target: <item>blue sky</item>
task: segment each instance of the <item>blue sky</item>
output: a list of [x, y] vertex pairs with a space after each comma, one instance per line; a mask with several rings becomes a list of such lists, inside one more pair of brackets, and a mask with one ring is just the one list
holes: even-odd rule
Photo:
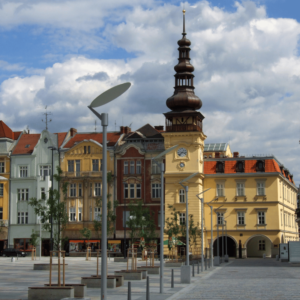
[[[65, 131], [74, 126], [80, 131], [93, 131], [95, 118], [86, 107], [99, 94], [110, 87], [128, 80], [133, 86], [124, 95], [106, 107], [110, 117], [109, 130], [114, 130], [116, 126], [132, 124], [132, 128], [136, 129], [147, 123], [154, 125], [164, 125], [163, 113], [167, 111], [165, 100], [173, 94], [174, 66], [177, 62], [177, 40], [181, 38], [182, 26], [182, 2], [173, 0], [168, 1], [148, 0], [113, 0], [109, 1], [89, 0], [1, 0], [0, 8], [0, 119], [15, 130], [22, 130], [28, 126], [32, 132], [39, 132], [45, 128], [41, 120], [47, 104], [53, 120], [49, 127], [52, 132]], [[299, 117], [300, 69], [299, 47], [300, 25], [300, 0], [281, 0], [239, 1], [225, 0], [197, 1], [185, 2], [187, 36], [192, 41], [191, 61], [195, 68], [195, 91], [204, 104], [200, 111], [205, 115], [204, 129], [208, 142], [228, 142], [233, 150], [247, 155], [272, 153], [295, 174], [296, 181], [300, 184], [300, 172], [297, 167], [299, 153], [300, 123]]]

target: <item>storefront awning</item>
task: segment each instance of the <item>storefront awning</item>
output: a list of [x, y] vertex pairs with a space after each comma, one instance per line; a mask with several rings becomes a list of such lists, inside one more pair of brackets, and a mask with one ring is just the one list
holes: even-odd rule
[[108, 240], [108, 244], [120, 244], [121, 242], [121, 240]]

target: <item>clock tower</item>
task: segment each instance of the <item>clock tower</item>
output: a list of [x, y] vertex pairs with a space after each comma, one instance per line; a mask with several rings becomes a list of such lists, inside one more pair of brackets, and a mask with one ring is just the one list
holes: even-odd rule
[[[188, 186], [189, 190], [188, 195], [188, 202], [189, 214], [193, 214], [194, 224], [200, 223], [200, 217], [201, 207], [200, 202], [196, 195], [203, 191], [203, 159], [204, 141], [206, 137], [203, 131], [203, 122], [204, 116], [198, 111], [202, 105], [202, 101], [194, 94], [193, 77], [194, 68], [190, 62], [190, 48], [191, 42], [186, 38], [185, 25], [185, 10], [183, 10], [183, 29], [182, 38], [178, 41], [179, 49], [178, 47], [179, 54], [178, 63], [174, 68], [176, 72], [175, 77], [175, 81], [174, 94], [166, 100], [166, 105], [171, 111], [164, 113], [166, 120], [166, 130], [162, 135], [164, 136], [165, 150], [177, 144], [177, 149], [167, 154], [165, 158], [166, 162], [165, 175], [165, 218], [171, 217], [171, 210], [168, 205], [172, 205], [180, 214], [180, 222], [184, 221], [186, 217], [186, 197], [184, 188], [178, 183], [194, 173], [199, 173], [184, 184]], [[190, 244], [190, 252], [195, 250], [195, 245]], [[199, 252], [200, 241], [198, 241], [197, 249]], [[165, 252], [167, 252], [167, 247], [165, 247]]]

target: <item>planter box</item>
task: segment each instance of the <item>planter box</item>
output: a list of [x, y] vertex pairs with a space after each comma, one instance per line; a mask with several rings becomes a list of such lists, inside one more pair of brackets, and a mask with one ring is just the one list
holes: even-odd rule
[[153, 267], [149, 266], [140, 266], [142, 267], [137, 267], [138, 270], [146, 270], [148, 274], [160, 274], [160, 267], [156, 266]]
[[[66, 287], [73, 287], [74, 289], [74, 297], [84, 298], [86, 293], [86, 288], [88, 287], [84, 284], [65, 284]], [[51, 286], [53, 286], [57, 287], [59, 285], [55, 284], [51, 284]], [[45, 286], [49, 286], [49, 284], [45, 284]]]
[[[88, 288], [101, 288], [101, 277], [82, 277], [81, 280], [81, 284], [85, 284]], [[114, 277], [107, 277], [107, 288], [116, 288], [116, 278]]]
[[[124, 282], [124, 277], [120, 275], [107, 275], [107, 278], [116, 278], [116, 287], [118, 287], [123, 286]], [[97, 276], [96, 275], [92, 275], [91, 277], [96, 277], [97, 279]], [[98, 278], [100, 277], [101, 279], [101, 275], [100, 274]]]
[[166, 262], [164, 265], [164, 267], [173, 267], [171, 268], [176, 267], [180, 267], [186, 264], [183, 262]]
[[124, 270], [120, 270], [122, 271], [115, 271], [116, 276], [117, 275], [120, 275], [124, 277], [124, 280], [141, 280], [146, 278], [147, 276], [147, 271], [145, 270], [130, 271]]
[[[50, 264], [34, 264], [33, 266], [33, 270], [50, 270]], [[58, 270], [58, 264], [52, 264], [52, 270]], [[65, 269], [67, 269], [68, 265], [69, 264], [65, 264]], [[60, 265], [62, 271], [63, 268], [63, 264]]]
[[64, 298], [70, 298], [74, 297], [74, 288], [69, 286], [70, 287], [28, 287], [28, 300], [56, 300]]

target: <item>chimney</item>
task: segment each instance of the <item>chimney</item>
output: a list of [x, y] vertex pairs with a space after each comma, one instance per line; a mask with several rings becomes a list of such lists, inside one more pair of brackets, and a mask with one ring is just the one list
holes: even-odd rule
[[235, 152], [233, 153], [234, 157], [239, 157], [239, 152]]
[[70, 129], [70, 134], [72, 138], [75, 134], [76, 132], [77, 134], [77, 129], [73, 128]]
[[154, 126], [155, 129], [159, 131], [163, 131], [164, 130], [164, 126], [160, 125], [156, 126]]
[[215, 152], [215, 158], [220, 158], [220, 152]]
[[121, 134], [127, 134], [131, 132], [131, 128], [127, 126], [120, 126], [120, 130]]

